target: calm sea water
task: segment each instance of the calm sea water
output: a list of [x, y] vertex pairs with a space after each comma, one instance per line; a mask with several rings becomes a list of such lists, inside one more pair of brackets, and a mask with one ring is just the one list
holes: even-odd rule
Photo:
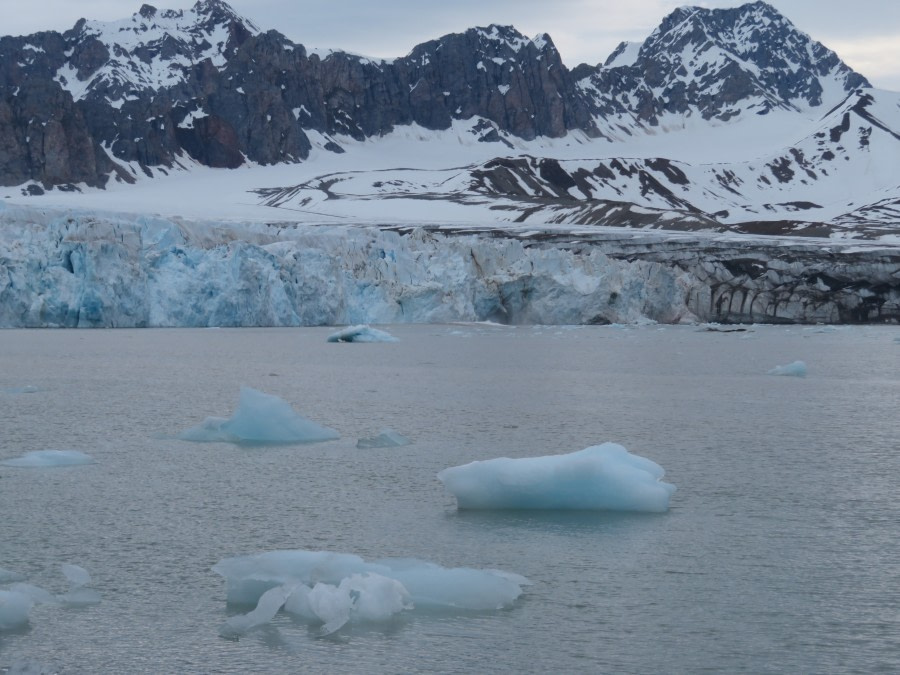
[[[330, 344], [327, 329], [0, 331], [0, 460], [43, 449], [79, 449], [97, 459], [91, 466], [41, 470], [0, 467], [0, 564], [54, 592], [66, 589], [58, 564], [71, 561], [89, 569], [104, 602], [86, 609], [35, 608], [29, 629], [0, 635], [0, 671], [23, 662], [59, 673], [288, 673], [539, 672], [577, 673], [818, 672], [899, 672], [900, 649], [900, 329], [888, 327], [845, 328], [830, 332], [766, 326], [742, 333], [699, 332], [694, 328], [395, 326], [395, 344]], [[227, 614], [223, 580], [209, 570], [222, 557], [276, 549], [325, 549], [373, 558], [408, 555], [450, 566], [497, 568], [523, 574], [533, 582], [512, 609], [497, 612], [426, 615], [414, 612], [389, 623], [346, 627], [330, 638], [317, 638], [315, 629], [284, 616], [234, 642], [217, 636]], [[660, 463], [678, 488], [668, 514], [461, 512], [435, 476], [440, 469], [478, 459], [568, 453], [609, 439]], [[341, 431], [342, 440], [312, 445], [255, 448], [181, 442], [171, 437], [210, 415], [230, 416], [242, 384], [286, 398], [303, 415]], [[357, 450], [355, 441], [389, 426], [415, 441], [405, 448]], [[799, 359], [808, 363], [806, 379], [768, 376], [766, 370]], [[12, 394], [9, 387], [36, 386], [35, 393]]]

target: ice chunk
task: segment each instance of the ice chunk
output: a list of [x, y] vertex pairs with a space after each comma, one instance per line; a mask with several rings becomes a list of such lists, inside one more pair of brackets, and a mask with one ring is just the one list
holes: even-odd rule
[[254, 628], [270, 621], [276, 615], [292, 592], [295, 586], [278, 586], [267, 591], [261, 596], [255, 609], [246, 614], [230, 617], [220, 629], [220, 635], [224, 637], [236, 637], [244, 634]]
[[805, 362], [798, 360], [789, 364], [777, 366], [767, 371], [767, 374], [771, 375], [801, 377], [805, 377], [807, 373], [807, 367]]
[[8, 583], [24, 581], [25, 576], [10, 570], [0, 567], [0, 584], [6, 584]]
[[64, 575], [69, 581], [73, 590], [91, 584], [91, 577], [87, 570], [75, 564], [62, 564], [62, 571]]
[[82, 587], [72, 588], [69, 592], [57, 596], [56, 599], [61, 603], [67, 607], [85, 607], [101, 603], [101, 596], [96, 590]]
[[369, 327], [368, 325], [357, 325], [345, 328], [331, 335], [327, 339], [328, 342], [397, 342], [399, 339], [387, 332]]
[[11, 630], [27, 624], [30, 612], [35, 603], [29, 595], [13, 590], [0, 590], [0, 631]]
[[408, 445], [412, 442], [405, 437], [391, 429], [383, 429], [377, 436], [369, 438], [362, 438], [357, 441], [357, 448], [361, 449], [398, 447]]
[[20, 583], [13, 583], [9, 588], [9, 590], [29, 597], [35, 604], [48, 605], [56, 605], [60, 604], [56, 596], [42, 588], [28, 583]]
[[390, 559], [370, 563], [352, 554], [320, 551], [286, 550], [229, 558], [220, 561], [211, 569], [226, 579], [228, 603], [254, 604], [268, 589], [296, 583], [296, 589], [286, 602], [285, 609], [299, 616], [333, 625], [343, 619], [348, 595], [351, 599], [348, 617], [369, 620], [385, 618], [410, 605], [427, 608], [481, 610], [509, 607], [529, 582], [522, 576], [495, 570], [483, 570], [467, 568], [447, 568], [417, 559]]
[[36, 393], [40, 390], [37, 387], [29, 385], [23, 386], [16, 386], [10, 387], [0, 388], [0, 392], [16, 395], [21, 394], [29, 394]]
[[408, 591], [399, 581], [373, 573], [351, 575], [335, 585], [318, 582], [311, 588], [302, 584], [297, 586], [285, 605], [286, 611], [304, 619], [323, 622], [322, 634], [333, 633], [351, 620], [368, 621], [379, 621], [387, 619], [401, 611], [413, 608]]
[[568, 509], [663, 512], [668, 509], [670, 497], [676, 486], [660, 481], [664, 474], [663, 468], [651, 460], [630, 453], [623, 446], [613, 443], [605, 443], [569, 454], [518, 459], [498, 458], [445, 469], [437, 476], [456, 497], [459, 509]]
[[201, 442], [213, 442], [218, 441], [254, 444], [281, 443], [310, 443], [337, 439], [340, 435], [334, 430], [299, 416], [284, 399], [247, 387], [241, 387], [238, 409], [231, 418], [209, 417], [200, 425], [182, 432], [178, 437], [183, 440]]
[[29, 452], [20, 457], [0, 462], [2, 465], [14, 467], [37, 468], [69, 466], [89, 464], [94, 462], [92, 457], [84, 453], [73, 450], [44, 450]]

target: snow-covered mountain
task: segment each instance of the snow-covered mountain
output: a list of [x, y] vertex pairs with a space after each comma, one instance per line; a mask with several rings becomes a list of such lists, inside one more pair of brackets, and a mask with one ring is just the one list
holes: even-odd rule
[[[274, 31], [264, 32], [220, 0], [202, 0], [187, 11], [158, 10], [146, 4], [131, 18], [108, 23], [81, 20], [71, 31], [0, 39], [0, 183], [6, 196], [35, 195], [49, 203], [107, 206], [118, 198], [155, 209], [184, 207], [183, 192], [205, 208], [286, 220], [336, 220], [567, 223], [897, 240], [900, 180], [900, 95], [871, 88], [865, 78], [763, 1], [728, 9], [680, 8], [671, 13], [642, 44], [623, 44], [600, 65], [566, 69], [549, 35], [527, 38], [510, 26], [475, 28], [428, 42], [395, 60], [375, 60], [339, 51], [308, 50]], [[237, 178], [222, 171], [215, 181], [204, 167], [242, 169]]]

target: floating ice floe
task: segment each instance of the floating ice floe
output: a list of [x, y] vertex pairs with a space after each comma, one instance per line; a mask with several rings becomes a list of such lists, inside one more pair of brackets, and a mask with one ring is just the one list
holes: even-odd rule
[[219, 631], [223, 636], [234, 637], [271, 620], [281, 608], [302, 619], [322, 624], [322, 634], [333, 633], [349, 621], [378, 621], [387, 619], [404, 610], [421, 609], [493, 610], [510, 606], [521, 593], [521, 587], [531, 582], [519, 575], [495, 570], [463, 568], [447, 569], [432, 563], [413, 559], [392, 559], [370, 562], [352, 554], [297, 550], [270, 552], [224, 559], [211, 568], [226, 579], [228, 603], [256, 604], [256, 609], [244, 615], [231, 617]]
[[398, 338], [385, 331], [374, 329], [367, 325], [357, 325], [348, 327], [328, 336], [327, 341], [332, 342], [397, 342]]
[[10, 570], [0, 567], [0, 584], [4, 584], [21, 581], [24, 581], [25, 576]]
[[31, 610], [34, 605], [33, 601], [29, 596], [19, 592], [11, 590], [4, 590], [0, 589], [0, 631], [10, 630], [18, 628], [28, 623]]
[[629, 453], [623, 446], [613, 443], [605, 443], [568, 454], [517, 459], [501, 458], [475, 462], [442, 470], [437, 476], [456, 497], [459, 509], [548, 509], [664, 512], [668, 509], [670, 496], [677, 490], [674, 485], [663, 482], [664, 469], [649, 459]]
[[209, 417], [200, 425], [183, 432], [177, 437], [182, 440], [200, 442], [225, 442], [255, 444], [308, 443], [339, 439], [339, 433], [333, 429], [320, 425], [297, 414], [287, 402], [280, 398], [248, 387], [241, 387], [238, 409], [231, 418]]
[[24, 386], [16, 386], [10, 387], [0, 388], [0, 392], [10, 394], [16, 395], [21, 394], [29, 394], [36, 393], [40, 390], [37, 387], [29, 385]]
[[807, 373], [807, 367], [804, 361], [798, 360], [789, 364], [777, 366], [767, 371], [767, 374], [772, 375], [782, 376], [805, 377]]
[[391, 429], [384, 429], [376, 436], [369, 438], [360, 438], [357, 443], [357, 448], [361, 449], [398, 447], [408, 445], [412, 442], [409, 439]]
[[29, 452], [20, 457], [2, 461], [0, 464], [13, 467], [32, 468], [59, 467], [90, 464], [94, 462], [91, 456], [76, 450], [43, 450]]
[[[35, 605], [48, 605], [74, 608], [94, 605], [102, 602], [99, 592], [86, 587], [91, 583], [89, 572], [78, 565], [64, 564], [61, 569], [71, 584], [68, 592], [56, 595], [38, 586], [20, 581], [10, 584], [7, 589], [0, 589], [0, 631], [18, 628], [28, 623], [31, 610]], [[5, 570], [0, 570], [5, 573], [0, 578], [5, 582], [24, 578]]]

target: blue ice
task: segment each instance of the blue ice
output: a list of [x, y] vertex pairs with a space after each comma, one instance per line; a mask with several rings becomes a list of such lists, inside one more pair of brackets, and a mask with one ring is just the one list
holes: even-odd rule
[[42, 450], [29, 452], [20, 457], [2, 461], [0, 464], [11, 467], [34, 468], [59, 467], [90, 464], [94, 462], [91, 456], [76, 450]]
[[26, 594], [11, 590], [4, 590], [0, 589], [0, 631], [9, 630], [21, 627], [28, 623], [31, 610], [34, 604], [33, 600]]
[[366, 325], [355, 325], [343, 329], [331, 335], [327, 339], [328, 342], [395, 342], [399, 339], [385, 331], [374, 329]]
[[220, 632], [224, 635], [238, 635], [271, 619], [280, 608], [302, 619], [322, 624], [322, 633], [334, 632], [349, 621], [376, 621], [386, 619], [402, 611], [417, 608], [475, 610], [493, 610], [511, 606], [530, 582], [520, 575], [503, 571], [466, 568], [446, 568], [418, 559], [388, 559], [369, 563], [356, 555], [323, 551], [285, 550], [223, 559], [211, 569], [226, 579], [226, 596], [229, 603], [256, 604], [257, 608], [242, 618], [232, 616]]
[[384, 429], [377, 435], [373, 437], [359, 439], [357, 443], [357, 448], [362, 449], [399, 447], [409, 445], [412, 441], [391, 429]]
[[767, 374], [772, 375], [782, 376], [805, 377], [807, 373], [807, 367], [804, 361], [798, 360], [788, 364], [777, 366], [767, 371]]
[[664, 475], [663, 468], [651, 460], [630, 453], [623, 446], [613, 443], [605, 443], [568, 454], [517, 459], [501, 458], [475, 462], [442, 470], [437, 476], [456, 497], [459, 509], [553, 509], [664, 512], [668, 509], [670, 496], [675, 492], [675, 486], [660, 480]]
[[308, 443], [332, 440], [339, 438], [338, 432], [302, 417], [293, 410], [289, 403], [278, 397], [247, 387], [241, 387], [238, 408], [231, 418], [209, 417], [202, 424], [182, 432], [178, 437], [182, 440], [201, 442], [225, 442], [254, 444], [299, 443]]

